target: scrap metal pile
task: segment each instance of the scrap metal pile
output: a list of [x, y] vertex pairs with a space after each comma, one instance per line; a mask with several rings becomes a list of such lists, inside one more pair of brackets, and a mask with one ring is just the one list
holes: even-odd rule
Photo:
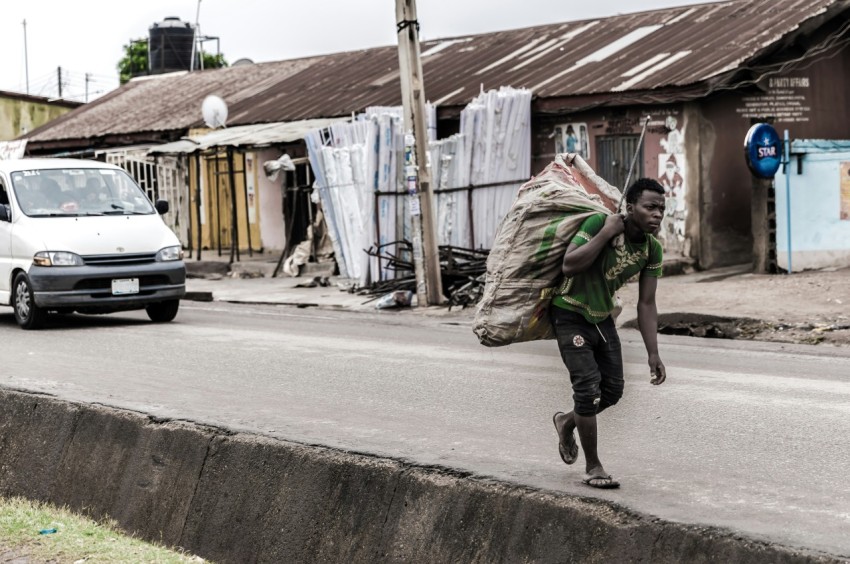
[[[478, 302], [483, 291], [486, 262], [489, 251], [470, 249], [447, 245], [439, 246], [441, 274], [444, 293], [448, 299], [449, 308], [456, 307], [465, 308]], [[416, 282], [414, 274], [412, 244], [407, 241], [397, 241], [372, 247], [365, 252], [380, 261], [382, 270], [392, 271], [395, 276], [389, 279], [375, 282], [368, 286], [359, 289], [356, 293], [374, 296], [370, 301], [386, 295], [402, 292], [415, 292]]]

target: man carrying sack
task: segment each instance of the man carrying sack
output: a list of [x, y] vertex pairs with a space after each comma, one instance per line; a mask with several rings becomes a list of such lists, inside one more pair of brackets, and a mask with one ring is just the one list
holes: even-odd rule
[[[604, 468], [597, 454], [597, 414], [617, 403], [624, 390], [622, 350], [611, 312], [615, 309], [615, 292], [634, 276], [639, 276], [638, 325], [647, 351], [652, 384], [659, 385], [666, 380], [666, 371], [658, 353], [657, 340], [657, 312], [655, 300], [657, 281], [662, 269], [662, 247], [653, 234], [659, 229], [665, 210], [664, 188], [656, 181], [644, 178], [636, 181], [625, 191], [626, 215], [597, 213], [585, 219], [567, 247], [562, 264], [563, 282], [556, 291], [550, 307], [550, 319], [563, 361], [569, 372], [573, 391], [574, 409], [568, 413], [557, 412], [552, 418], [559, 437], [559, 454], [566, 465], [577, 461], [578, 451], [574, 430], [577, 430], [586, 461], [586, 473], [583, 483], [595, 488], [617, 488], [619, 484]], [[623, 244], [611, 244], [623, 233]]]

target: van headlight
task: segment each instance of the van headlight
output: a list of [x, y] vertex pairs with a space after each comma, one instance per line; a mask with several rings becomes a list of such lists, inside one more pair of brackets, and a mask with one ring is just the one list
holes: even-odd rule
[[33, 263], [38, 266], [82, 266], [84, 263], [81, 257], [74, 253], [62, 251], [41, 251], [36, 253], [33, 258]]
[[181, 246], [170, 246], [162, 249], [157, 253], [156, 258], [157, 261], [172, 261], [179, 260], [183, 258], [183, 252]]

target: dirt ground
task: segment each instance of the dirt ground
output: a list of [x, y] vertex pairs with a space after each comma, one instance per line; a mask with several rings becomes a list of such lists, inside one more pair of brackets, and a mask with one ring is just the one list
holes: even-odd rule
[[[661, 278], [659, 282], [657, 300], [659, 315], [659, 330], [663, 333], [782, 342], [850, 346], [850, 268], [810, 271], [788, 274], [766, 275], [753, 274], [747, 265]], [[625, 307], [618, 323], [624, 326], [634, 326], [637, 283], [630, 283], [620, 291]]]

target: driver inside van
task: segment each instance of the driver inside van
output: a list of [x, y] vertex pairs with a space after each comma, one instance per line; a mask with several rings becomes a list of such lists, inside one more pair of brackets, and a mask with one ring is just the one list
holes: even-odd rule
[[101, 196], [103, 193], [104, 187], [101, 181], [93, 176], [87, 179], [85, 186], [81, 189], [81, 208], [91, 211], [98, 211], [104, 206], [101, 202]]

